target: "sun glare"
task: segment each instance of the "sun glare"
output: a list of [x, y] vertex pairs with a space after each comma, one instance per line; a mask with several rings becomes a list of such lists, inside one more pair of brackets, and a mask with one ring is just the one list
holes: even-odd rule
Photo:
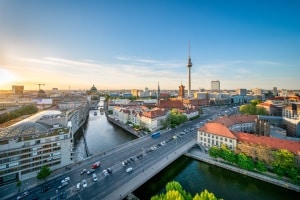
[[3, 69], [0, 69], [0, 85], [2, 85], [10, 83], [16, 80], [16, 79], [15, 75], [7, 70]]

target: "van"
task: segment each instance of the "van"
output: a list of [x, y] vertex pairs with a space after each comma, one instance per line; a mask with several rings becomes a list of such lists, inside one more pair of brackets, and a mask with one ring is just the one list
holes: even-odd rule
[[77, 183], [76, 189], [79, 190], [80, 190], [80, 188], [81, 184], [79, 183]]

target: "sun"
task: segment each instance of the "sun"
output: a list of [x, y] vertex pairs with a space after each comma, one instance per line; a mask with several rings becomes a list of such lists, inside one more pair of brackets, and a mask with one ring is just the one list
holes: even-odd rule
[[12, 73], [9, 71], [5, 69], [0, 69], [0, 85], [2, 85], [11, 83], [16, 80], [16, 76]]

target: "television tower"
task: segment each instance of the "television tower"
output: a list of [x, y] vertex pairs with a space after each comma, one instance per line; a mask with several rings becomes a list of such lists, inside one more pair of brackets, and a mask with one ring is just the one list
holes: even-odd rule
[[188, 97], [191, 97], [191, 70], [192, 64], [190, 54], [190, 42], [189, 42], [188, 57], [188, 65], [187, 63], [188, 71]]

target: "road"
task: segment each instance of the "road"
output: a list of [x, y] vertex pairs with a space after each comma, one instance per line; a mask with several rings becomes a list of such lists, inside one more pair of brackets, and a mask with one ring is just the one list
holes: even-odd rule
[[[65, 174], [57, 177], [39, 186], [29, 190], [30, 195], [22, 199], [63, 199], [62, 197], [70, 199], [102, 199], [106, 196], [114, 191], [121, 186], [127, 183], [135, 177], [142, 173], [147, 169], [152, 167], [156, 163], [170, 155], [180, 147], [188, 143], [196, 138], [197, 128], [194, 126], [200, 122], [205, 122], [210, 119], [215, 118], [220, 111], [219, 109], [215, 109], [198, 119], [180, 126], [172, 130], [162, 131], [160, 136], [156, 138], [152, 138], [147, 136], [131, 141], [105, 152], [103, 152], [88, 159], [75, 166]], [[91, 174], [81, 174], [82, 169], [91, 169], [92, 164], [97, 161], [101, 161], [101, 166], [94, 171], [98, 179], [95, 183]], [[70, 177], [69, 185], [58, 190], [58, 186], [61, 185], [61, 180], [66, 177]], [[77, 183], [81, 183], [84, 178], [87, 182], [87, 187], [82, 189], [82, 183], [79, 191], [76, 187]], [[103, 170], [111, 167], [112, 173], [107, 176], [103, 175]], [[125, 166], [122, 165], [122, 161], [129, 160], [132, 156], [132, 161]], [[43, 193], [40, 190], [46, 186], [50, 186], [49, 190]], [[127, 167], [132, 167], [134, 171], [127, 173], [126, 171]], [[165, 144], [160, 143], [164, 141], [170, 141]], [[173, 135], [177, 135], [177, 139], [174, 139]], [[156, 147], [155, 151], [150, 149], [155, 147]], [[182, 132], [181, 136], [178, 134]]]

